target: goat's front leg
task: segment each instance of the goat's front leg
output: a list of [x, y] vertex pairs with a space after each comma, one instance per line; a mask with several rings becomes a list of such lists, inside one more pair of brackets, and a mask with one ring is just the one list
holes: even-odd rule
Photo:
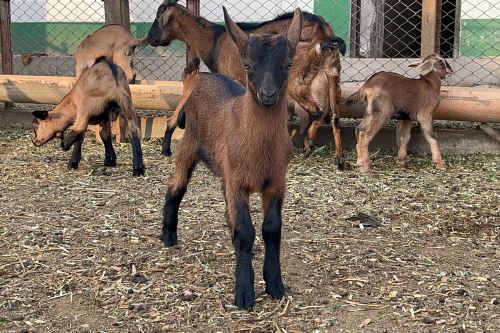
[[255, 230], [251, 220], [249, 205], [249, 195], [238, 188], [233, 188], [227, 187], [226, 192], [229, 209], [228, 210], [228, 221], [232, 231], [232, 237], [236, 255], [236, 260], [235, 277], [236, 281], [235, 286], [235, 305], [241, 308], [246, 309], [253, 307], [255, 302], [254, 285], [254, 273], [252, 265], [253, 246], [255, 237]]
[[282, 207], [284, 195], [284, 190], [279, 191], [265, 191], [262, 195], [264, 217], [264, 221], [262, 225], [262, 233], [265, 246], [265, 254], [263, 271], [263, 275], [266, 286], [266, 293], [276, 299], [281, 299], [284, 295], [284, 289], [281, 272], [280, 257], [281, 234], [282, 218]]
[[340, 76], [339, 78], [340, 69], [334, 68], [331, 73], [327, 73], [327, 77], [329, 85], [329, 98], [331, 113], [331, 125], [334, 139], [336, 156], [336, 163], [339, 170], [349, 170], [350, 168], [349, 164], [347, 163], [343, 152], [340, 131], [340, 99], [341, 95], [340, 84]]
[[172, 136], [177, 126], [176, 121], [177, 121], [178, 111], [176, 110], [172, 116], [167, 120], [167, 127], [165, 131], [162, 143], [162, 155], [166, 156], [170, 156], [172, 155], [171, 146]]
[[81, 140], [85, 133], [87, 129], [88, 121], [88, 116], [81, 114], [83, 113], [78, 113], [77, 117], [75, 121], [68, 134], [64, 136], [64, 137], [61, 141], [61, 147], [64, 151], [68, 151], [74, 143]]
[[129, 118], [125, 118], [127, 128], [128, 132], [128, 137], [132, 148], [133, 158], [132, 160], [133, 164], [133, 176], [144, 176], [145, 170], [143, 161], [141, 144], [140, 139], [140, 133], [139, 129], [136, 124], [137, 122], [135, 116]]
[[166, 193], [163, 210], [162, 233], [160, 237], [166, 247], [171, 247], [177, 244], [177, 235], [178, 213], [179, 207], [186, 190], [193, 171], [196, 165], [195, 155], [194, 151], [186, 149], [189, 147], [185, 146], [180, 151], [175, 162], [175, 168], [173, 176]]
[[317, 134], [318, 129], [320, 128], [323, 122], [320, 120], [314, 120], [309, 127], [307, 131], [307, 134], [304, 140], [304, 158], [309, 156], [312, 152], [314, 148], [314, 140]]
[[115, 152], [112, 143], [112, 138], [111, 123], [110, 121], [100, 122], [100, 129], [99, 134], [102, 141], [104, 145], [105, 150], [105, 154], [104, 165], [108, 167], [116, 167], [117, 163], [116, 160], [117, 160]]
[[417, 114], [417, 119], [419, 123], [423, 133], [426, 139], [430, 146], [432, 154], [432, 158], [435, 164], [437, 169], [442, 170], [446, 170], [446, 165], [442, 158], [438, 145], [437, 139], [435, 133], [433, 129], [432, 121], [432, 117], [431, 115], [433, 110], [424, 110]]
[[74, 142], [72, 154], [69, 162], [68, 163], [68, 168], [71, 169], [78, 169], [79, 163], [81, 159], [81, 154], [83, 141], [85, 136], [83, 134]]

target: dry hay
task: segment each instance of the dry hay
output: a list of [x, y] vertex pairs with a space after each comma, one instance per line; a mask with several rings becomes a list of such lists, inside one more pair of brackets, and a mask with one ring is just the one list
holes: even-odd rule
[[[88, 139], [84, 145], [84, 157], [77, 172], [65, 170], [69, 153], [61, 152], [56, 141], [37, 149], [30, 144], [27, 131], [1, 130], [0, 138], [0, 332], [239, 332], [500, 332], [500, 269], [499, 156], [445, 157], [451, 169], [444, 173], [433, 170], [429, 157], [411, 156], [407, 170], [395, 169], [390, 153], [373, 151], [374, 173], [367, 175], [337, 172], [328, 151], [319, 151], [305, 161], [298, 152], [289, 168], [287, 197], [284, 207], [282, 264], [287, 296], [279, 302], [265, 296], [262, 278], [263, 246], [259, 233], [255, 245], [256, 292], [257, 302], [252, 312], [240, 311], [233, 306], [234, 253], [224, 219], [224, 204], [218, 183], [204, 167], [198, 167], [181, 208], [179, 230], [180, 246], [166, 250], [158, 239], [166, 183], [172, 166], [171, 160], [161, 157], [159, 140], [143, 142], [147, 178], [131, 177], [131, 156], [128, 144], [117, 145], [119, 167], [111, 169], [102, 167], [103, 148]], [[252, 215], [259, 231], [261, 218], [259, 197], [253, 197]]]

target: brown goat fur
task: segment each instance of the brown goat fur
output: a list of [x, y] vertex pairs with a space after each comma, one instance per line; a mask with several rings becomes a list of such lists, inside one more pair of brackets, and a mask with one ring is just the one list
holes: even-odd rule
[[266, 292], [275, 298], [281, 298], [284, 294], [279, 257], [281, 233], [281, 210], [286, 188], [285, 181], [286, 169], [292, 155], [292, 145], [287, 126], [288, 115], [286, 93], [288, 71], [292, 63], [296, 46], [300, 38], [301, 24], [301, 12], [297, 9], [287, 35], [246, 35], [229, 17], [224, 7], [226, 27], [246, 65], [247, 80], [246, 88], [234, 80], [223, 75], [206, 73], [192, 74], [197, 64], [188, 66], [184, 79], [185, 90], [190, 93], [179, 113], [178, 124], [185, 130], [175, 161], [175, 168], [167, 191], [163, 214], [162, 240], [167, 247], [177, 244], [177, 229], [179, 205], [186, 190], [192, 172], [199, 161], [203, 161], [221, 180], [226, 203], [226, 215], [236, 253], [236, 269], [235, 304], [243, 309], [254, 306], [254, 275], [252, 265], [252, 250], [255, 234], [249, 211], [249, 194], [256, 192], [262, 193], [264, 219], [262, 230], [265, 245], [264, 276]]
[[138, 39], [133, 36], [128, 29], [120, 25], [114, 24], [109, 24], [97, 30], [89, 36], [85, 38], [79, 46], [75, 54], [76, 70], [76, 78], [80, 76], [84, 69], [89, 68], [94, 65], [98, 58], [103, 57], [110, 59], [113, 63], [122, 68], [125, 73], [127, 80], [133, 84], [136, 75], [133, 69], [133, 56], [135, 49], [138, 45], [143, 45], [147, 44], [146, 39]]
[[397, 125], [398, 144], [397, 165], [404, 166], [407, 158], [407, 147], [410, 137], [412, 120], [417, 120], [425, 137], [431, 148], [433, 161], [438, 169], [445, 170], [446, 166], [441, 156], [432, 123], [434, 113], [440, 101], [441, 80], [453, 72], [445, 59], [436, 54], [431, 54], [419, 62], [408, 65], [412, 67], [416, 67], [420, 74], [420, 79], [411, 79], [395, 73], [385, 72], [376, 73], [367, 80], [358, 91], [349, 97], [346, 102], [348, 105], [363, 100], [367, 105], [365, 115], [356, 130], [357, 140], [357, 162], [361, 172], [369, 172], [371, 165], [368, 150], [369, 144], [386, 121], [393, 117], [399, 118]]
[[[133, 151], [133, 174], [137, 176], [144, 174], [144, 169], [139, 130], [136, 124], [137, 120], [132, 104], [128, 82], [123, 70], [104, 58], [100, 58], [92, 67], [84, 70], [71, 90], [51, 112], [43, 111], [34, 111], [32, 142], [36, 147], [40, 146], [61, 134], [61, 147], [65, 150], [69, 150], [74, 143], [74, 149], [68, 167], [77, 169], [81, 156], [81, 148], [86, 130], [88, 125], [100, 125], [100, 135], [105, 147], [105, 166], [116, 166], [116, 156], [111, 143], [111, 122], [120, 117], [126, 126]], [[64, 136], [64, 131], [71, 127], [68, 134]]]
[[[84, 69], [89, 68], [95, 63], [98, 58], [105, 57], [109, 59], [114, 63], [123, 69], [129, 83], [134, 83], [136, 75], [133, 66], [133, 55], [137, 46], [147, 44], [146, 38], [138, 39], [133, 36], [128, 29], [120, 25], [114, 24], [110, 24], [100, 28], [82, 41], [75, 54], [76, 72], [76, 78], [80, 76]], [[99, 141], [99, 128], [96, 126], [90, 126], [96, 135], [97, 141]], [[120, 134], [126, 132], [122, 123]]]
[[[321, 118], [314, 123], [315, 129], [309, 131], [305, 146], [306, 154], [310, 153], [317, 127], [321, 124], [321, 120], [330, 117], [336, 120], [331, 123], [337, 125], [333, 127], [336, 146], [336, 153], [340, 168], [344, 168], [339, 126], [338, 102], [340, 98], [340, 61], [339, 50], [345, 53], [345, 44], [343, 40], [335, 36], [331, 27], [319, 16], [308, 13], [303, 13], [303, 24], [301, 42], [290, 74], [288, 92], [290, 97], [302, 107], [295, 107], [296, 112], [301, 120], [301, 132], [310, 126], [311, 120], [310, 115]], [[244, 64], [224, 27], [217, 25], [191, 13], [185, 8], [177, 4], [177, 0], [165, 0], [158, 10], [156, 19], [148, 34], [148, 42], [153, 46], [166, 46], [173, 40], [178, 39], [184, 41], [190, 49], [195, 51], [211, 71], [227, 75], [245, 84], [246, 77]], [[291, 14], [285, 14], [273, 20], [259, 24], [252, 24], [242, 23], [238, 24], [246, 33], [269, 34], [286, 33], [292, 19]], [[167, 156], [171, 155], [170, 146], [170, 140], [176, 125], [177, 114], [169, 119], [163, 145], [162, 153]], [[303, 107], [309, 114], [305, 113]], [[323, 79], [328, 76], [328, 80]]]

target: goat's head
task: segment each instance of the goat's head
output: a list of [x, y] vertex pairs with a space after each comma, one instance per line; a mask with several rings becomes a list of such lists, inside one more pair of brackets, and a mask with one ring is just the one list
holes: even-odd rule
[[433, 71], [437, 73], [442, 80], [448, 75], [454, 74], [450, 66], [444, 58], [437, 54], [431, 54], [420, 61], [410, 64], [409, 67], [414, 67], [418, 70], [421, 75], [425, 75]]
[[337, 50], [345, 57], [346, 47], [345, 41], [342, 38], [335, 36], [326, 39], [320, 43], [316, 44], [316, 51], [318, 55], [322, 53], [331, 53]]
[[31, 139], [33, 144], [37, 147], [41, 146], [55, 137], [61, 132], [56, 129], [54, 125], [51, 121], [53, 117], [57, 117], [57, 115], [53, 113], [49, 113], [48, 111], [33, 111], [32, 113], [35, 118], [33, 120], [33, 131]]
[[149, 45], [156, 46], [168, 46], [175, 37], [173, 37], [171, 32], [172, 28], [171, 18], [172, 18], [174, 9], [177, 4], [178, 0], [164, 0], [162, 4], [159, 7], [154, 21], [148, 33], [147, 37], [147, 41]]
[[262, 35], [252, 34], [248, 36], [232, 21], [224, 7], [223, 7], [226, 30], [236, 45], [242, 58], [245, 67], [247, 79], [247, 87], [252, 95], [260, 105], [271, 106], [275, 104], [286, 95], [288, 72], [292, 65], [296, 47], [299, 41], [302, 27], [302, 15], [300, 10], [296, 9], [294, 13], [294, 17], [286, 35], [272, 35], [266, 34]]

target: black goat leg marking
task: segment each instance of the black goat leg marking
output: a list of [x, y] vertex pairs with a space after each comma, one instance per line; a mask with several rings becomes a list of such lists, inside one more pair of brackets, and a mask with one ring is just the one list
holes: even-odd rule
[[81, 156], [82, 146], [84, 138], [84, 135], [82, 135], [81, 138], [74, 143], [73, 148], [72, 154], [69, 162], [68, 163], [68, 168], [71, 169], [78, 169], [80, 160], [81, 160]]
[[254, 273], [252, 265], [252, 252], [255, 235], [255, 230], [252, 223], [248, 205], [248, 201], [240, 199], [236, 199], [236, 219], [234, 229], [233, 239], [236, 255], [236, 267], [235, 274], [236, 278], [235, 293], [235, 305], [244, 309], [248, 309], [253, 307], [255, 302], [254, 285]]
[[113, 146], [111, 136], [106, 137], [108, 138], [102, 138], [105, 150], [105, 156], [104, 165], [108, 167], [116, 167], [117, 165], [117, 160], [115, 152]]
[[133, 133], [130, 139], [130, 143], [132, 147], [133, 157], [133, 176], [144, 176], [145, 170], [143, 162], [141, 143], [139, 137], [137, 133]]
[[61, 140], [61, 147], [64, 151], [68, 151], [74, 143], [80, 140], [81, 140], [84, 135], [85, 134], [81, 132], [77, 132], [70, 130], [72, 131], [69, 131], [68, 135], [64, 136], [64, 138], [65, 139]]
[[275, 196], [270, 198], [270, 202], [265, 213], [265, 217], [262, 226], [262, 233], [265, 246], [265, 254], [263, 272], [264, 280], [266, 284], [266, 293], [276, 299], [281, 299], [284, 295], [284, 289], [281, 272], [280, 257], [281, 231], [282, 221], [281, 212], [283, 199]]
[[165, 131], [162, 144], [162, 155], [166, 156], [170, 156], [172, 155], [171, 146], [171, 142], [173, 133], [175, 129], [175, 126], [173, 126], [167, 125], [167, 129]]

